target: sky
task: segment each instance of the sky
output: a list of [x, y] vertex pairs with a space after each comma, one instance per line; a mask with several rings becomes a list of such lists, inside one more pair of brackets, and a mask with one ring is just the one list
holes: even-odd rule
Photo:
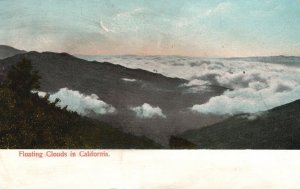
[[183, 0], [63, 0], [21, 0], [0, 0], [0, 44], [8, 45], [25, 50], [65, 52], [76, 54], [89, 55], [104, 54], [108, 55], [119, 54], [158, 55], [170, 55], [214, 57], [289, 55], [300, 55], [300, 0]]

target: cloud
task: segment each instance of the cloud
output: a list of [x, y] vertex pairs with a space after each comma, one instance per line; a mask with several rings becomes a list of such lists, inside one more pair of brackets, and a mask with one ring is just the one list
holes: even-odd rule
[[206, 14], [204, 15], [209, 17], [217, 15], [223, 13], [228, 10], [231, 6], [232, 5], [228, 2], [224, 2], [220, 3], [215, 7], [206, 11], [205, 13]]
[[192, 79], [194, 80], [190, 80], [189, 82], [182, 85], [183, 86], [191, 87], [192, 86], [199, 86], [206, 85], [209, 83], [207, 81], [199, 79]]
[[115, 33], [115, 31], [111, 29], [110, 29], [106, 26], [104, 24], [102, 20], [100, 20], [100, 28], [104, 31], [108, 33]]
[[292, 88], [286, 87], [286, 90], [276, 90], [283, 85], [280, 82], [271, 84], [272, 86], [259, 90], [252, 88], [246, 88], [238, 89], [231, 91], [227, 91], [221, 96], [212, 97], [207, 103], [199, 105], [195, 105], [190, 109], [193, 111], [206, 114], [232, 115], [242, 113], [253, 113], [270, 109], [293, 101], [300, 99], [300, 86], [290, 87]]
[[[218, 85], [224, 86], [232, 89], [232, 91], [226, 91], [223, 95], [211, 98], [206, 104], [192, 106], [192, 110], [203, 113], [229, 114], [246, 113], [250, 113], [267, 110], [293, 101], [299, 99], [300, 99], [300, 69], [298, 68], [288, 67], [283, 65], [279, 65], [263, 63], [258, 63], [252, 62], [248, 63], [239, 61], [234, 65], [231, 63], [224, 68], [223, 74], [219, 74], [215, 77]], [[230, 71], [227, 68], [235, 68]]]
[[244, 119], [248, 119], [249, 121], [253, 121], [257, 119], [266, 115], [268, 113], [264, 112], [259, 112], [255, 113], [249, 114], [240, 115], [239, 118]]
[[207, 86], [209, 86], [209, 82], [204, 80], [198, 79], [193, 79], [188, 82], [189, 83], [185, 83], [179, 86], [182, 87], [187, 87], [187, 92], [192, 93], [197, 93], [206, 92], [210, 91], [209, 87]]
[[[50, 102], [54, 102], [57, 98], [60, 100], [57, 105], [62, 108], [66, 106], [67, 106], [67, 110], [71, 111], [75, 111], [81, 115], [87, 115], [92, 112], [101, 115], [115, 112], [115, 108], [112, 106], [98, 99], [100, 98], [95, 94], [87, 95], [82, 94], [78, 91], [71, 90], [67, 88], [61, 88], [58, 92], [51, 94], [50, 93], [49, 100]], [[38, 95], [42, 97], [46, 96], [46, 92], [36, 91], [32, 91], [34, 92], [38, 92]]]
[[[225, 114], [250, 113], [270, 109], [276, 106], [279, 106], [300, 98], [300, 96], [297, 90], [300, 85], [300, 66], [288, 66], [284, 64], [274, 63], [264, 63], [260, 62], [226, 59], [209, 59], [193, 57], [157, 56], [110, 56], [105, 59], [102, 58], [97, 60], [112, 62], [134, 69], [138, 68], [150, 71], [157, 70], [157, 72], [169, 77], [174, 77], [183, 78], [189, 81], [185, 84], [180, 86], [189, 92], [200, 93], [206, 92], [211, 88], [207, 85], [221, 86], [230, 89], [220, 96], [211, 98], [206, 104], [196, 104], [190, 107], [193, 111], [203, 113]], [[278, 60], [273, 61], [278, 63]], [[179, 64], [183, 66], [176, 66]]]
[[137, 80], [136, 79], [122, 78], [123, 81], [128, 82], [136, 82]]
[[48, 94], [46, 92], [33, 90], [31, 92], [33, 93], [37, 93], [39, 97], [43, 98]]
[[146, 9], [142, 7], [137, 7], [139, 8], [136, 8], [130, 11], [122, 12], [119, 13], [115, 16], [123, 18], [125, 17], [129, 17], [137, 15], [144, 13]]
[[135, 112], [137, 117], [142, 118], [148, 118], [159, 117], [166, 118], [166, 117], [162, 112], [162, 110], [158, 107], [154, 107], [147, 103], [145, 103], [141, 106], [139, 106], [131, 108], [131, 110]]
[[[240, 113], [252, 113], [266, 110], [300, 99], [300, 68], [276, 64], [255, 62], [251, 62], [228, 60], [223, 60], [222, 63], [223, 66], [219, 67], [215, 66], [216, 62], [213, 61], [209, 64], [200, 66], [203, 69], [192, 78], [200, 80], [199, 85], [204, 81], [207, 81], [212, 84], [226, 87], [230, 89], [220, 96], [212, 97], [206, 104], [196, 104], [190, 108], [192, 111], [206, 114], [218, 114], [222, 115], [227, 114], [232, 115]], [[192, 80], [195, 84], [197, 83]]]

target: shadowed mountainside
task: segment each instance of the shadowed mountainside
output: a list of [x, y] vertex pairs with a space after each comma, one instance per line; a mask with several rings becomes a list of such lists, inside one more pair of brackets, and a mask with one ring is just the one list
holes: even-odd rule
[[35, 94], [32, 94], [27, 97], [19, 97], [10, 90], [0, 86], [0, 100], [1, 104], [0, 109], [0, 148], [3, 149], [7, 148], [12, 149], [46, 149], [50, 148], [55, 149], [94, 149], [98, 148], [103, 149], [156, 149], [161, 148], [161, 146], [145, 137], [138, 137], [131, 134], [122, 132], [106, 123], [80, 116], [78, 114], [56, 107], [54, 103], [49, 103], [46, 98], [42, 99]]
[[137, 137], [127, 133], [122, 132], [105, 123], [78, 115], [77, 113], [67, 111], [66, 107], [61, 108], [56, 105], [59, 101], [51, 102], [48, 101], [48, 96], [41, 98], [35, 93], [31, 93], [32, 89], [38, 89], [40, 76], [34, 71], [32, 71], [32, 66], [30, 62], [24, 59], [11, 67], [0, 85], [0, 148], [20, 149], [35, 148], [91, 148], [126, 148], [124, 149], [133, 148], [137, 149], [150, 148], [161, 148], [159, 145], [144, 137]]
[[[139, 69], [130, 69], [122, 66], [104, 62], [88, 61], [77, 58], [66, 53], [58, 53], [46, 52], [42, 53], [34, 52], [22, 53], [0, 61], [0, 64], [7, 70], [13, 65], [24, 58], [31, 61], [34, 69], [38, 71], [41, 76], [41, 91], [54, 93], [60, 89], [66, 87], [73, 90], [77, 90], [85, 94], [94, 94], [98, 95], [100, 99], [116, 108], [116, 113], [108, 115], [99, 115], [91, 114], [90, 116], [106, 122], [127, 132], [141, 136], [146, 136], [162, 144], [167, 145], [169, 136], [180, 133], [186, 130], [195, 128], [214, 123], [223, 119], [221, 116], [209, 116], [191, 113], [189, 108], [196, 104], [204, 103], [214, 96], [222, 94], [227, 88], [219, 86], [204, 86], [202, 92], [192, 92], [189, 87], [183, 85], [189, 81], [183, 79], [166, 77], [160, 74], [150, 72]], [[129, 108], [140, 106], [145, 103], [160, 107], [166, 118], [155, 117], [146, 119], [137, 117], [135, 113]]]
[[182, 134], [172, 137], [171, 136], [170, 144], [171, 148], [188, 148], [211, 149], [300, 149], [300, 100], [298, 100], [293, 102], [267, 111], [254, 114], [243, 114], [234, 116], [222, 122], [200, 129], [187, 131]]

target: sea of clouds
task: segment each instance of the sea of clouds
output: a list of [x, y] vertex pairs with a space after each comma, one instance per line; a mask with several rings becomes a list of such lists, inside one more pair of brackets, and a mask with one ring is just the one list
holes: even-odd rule
[[196, 104], [188, 109], [193, 112], [205, 114], [217, 114], [222, 115], [226, 114], [231, 115], [241, 113], [253, 113], [262, 111], [291, 102], [300, 98], [300, 66], [288, 65], [287, 61], [283, 64], [277, 63], [265, 63], [261, 62], [247, 61], [240, 59], [236, 60], [228, 59], [212, 59], [191, 57], [169, 56], [140, 56], [125, 55], [121, 56], [98, 56], [80, 57], [90, 60], [96, 60], [100, 62], [105, 61], [131, 68], [138, 68], [165, 75], [165, 76], [183, 78], [190, 81], [185, 85], [191, 88], [193, 92], [198, 93], [202, 90], [206, 90], [205, 86], [210, 85], [220, 85], [229, 89], [220, 96], [212, 97], [206, 104]]

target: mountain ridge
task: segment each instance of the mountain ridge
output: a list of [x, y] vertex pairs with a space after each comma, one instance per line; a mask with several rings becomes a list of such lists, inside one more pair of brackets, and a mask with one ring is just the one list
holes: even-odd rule
[[282, 55], [279, 55], [275, 56], [262, 56], [244, 57], [238, 57], [224, 58], [227, 60], [241, 60], [248, 61], [259, 62], [270, 63], [283, 64], [293, 66], [300, 66], [300, 56], [290, 56]]
[[5, 45], [0, 45], [0, 59], [4, 59], [15, 55], [18, 54], [24, 53], [27, 51], [17, 49], [13, 47]]
[[[267, 111], [251, 114], [241, 114], [233, 116], [221, 122], [199, 129], [191, 130], [172, 137], [170, 146], [173, 148], [184, 148], [189, 143], [190, 148], [213, 149], [299, 149], [300, 145], [300, 119], [298, 115], [300, 114], [300, 99], [281, 106], [276, 107]], [[180, 142], [180, 140], [185, 142]]]
[[[206, 86], [200, 94], [189, 91], [189, 86], [184, 86], [189, 81], [178, 78], [172, 78], [159, 74], [139, 69], [132, 69], [106, 62], [87, 61], [78, 58], [67, 53], [40, 52], [31, 51], [31, 52], [20, 54], [1, 60], [0, 64], [7, 70], [13, 65], [25, 58], [31, 61], [34, 69], [38, 71], [41, 76], [41, 91], [51, 93], [55, 93], [64, 88], [77, 91], [85, 95], [95, 94], [104, 102], [111, 105], [116, 108], [116, 113], [112, 114], [98, 115], [92, 114], [88, 116], [92, 117], [108, 123], [125, 131], [139, 136], [146, 135], [157, 142], [163, 143], [167, 146], [168, 138], [171, 134], [179, 133], [196, 125], [195, 123], [200, 121], [204, 124], [213, 123], [220, 120], [222, 117], [214, 116], [203, 116], [190, 113], [188, 108], [197, 103], [203, 103], [208, 101], [210, 97], [222, 94], [227, 89], [220, 86]], [[153, 107], [157, 107], [161, 109], [166, 118], [155, 117], [147, 119], [138, 117], [132, 109], [134, 107], [140, 107], [145, 103], [149, 104]]]

